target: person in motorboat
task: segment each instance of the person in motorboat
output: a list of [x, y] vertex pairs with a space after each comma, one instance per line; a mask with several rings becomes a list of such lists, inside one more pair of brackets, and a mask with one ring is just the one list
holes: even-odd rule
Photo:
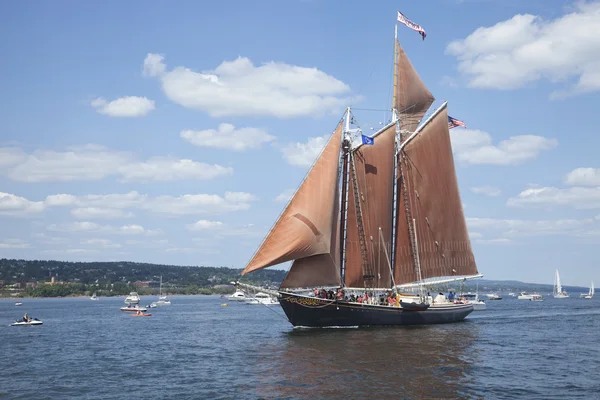
[[31, 318], [29, 317], [27, 313], [25, 313], [23, 317], [23, 322], [31, 322]]

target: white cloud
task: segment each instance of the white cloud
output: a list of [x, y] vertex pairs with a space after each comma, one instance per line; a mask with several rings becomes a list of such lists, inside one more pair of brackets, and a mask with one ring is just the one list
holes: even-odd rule
[[597, 226], [597, 222], [594, 218], [580, 220], [574, 219], [548, 220], [532, 220], [510, 219], [476, 218], [467, 218], [467, 224], [470, 229], [476, 229], [478, 232], [488, 230], [500, 233], [502, 237], [509, 238], [530, 236], [568, 235], [573, 236], [582, 236]]
[[476, 239], [474, 242], [478, 244], [503, 245], [504, 244], [512, 244], [516, 243], [511, 239], [507, 238], [495, 238], [491, 239]]
[[447, 53], [454, 55], [459, 61], [458, 70], [470, 78], [470, 86], [479, 88], [514, 89], [544, 78], [554, 82], [565, 82], [572, 78], [579, 78], [574, 85], [556, 94], [558, 96], [600, 90], [600, 2], [587, 3], [581, 2], [576, 5], [575, 11], [550, 21], [534, 15], [519, 15], [490, 27], [480, 27], [464, 39], [451, 42], [446, 49]]
[[0, 192], [0, 215], [21, 216], [35, 214], [44, 211], [45, 207], [44, 203], [31, 201], [25, 198], [8, 193]]
[[279, 202], [287, 202], [291, 199], [295, 192], [295, 190], [293, 189], [287, 189], [275, 197], [274, 201]]
[[163, 90], [169, 99], [185, 107], [204, 111], [215, 117], [261, 115], [285, 118], [319, 114], [336, 110], [351, 100], [343, 97], [348, 95], [350, 91], [348, 85], [317, 69], [296, 66], [275, 62], [269, 62], [257, 67], [247, 58], [240, 57], [232, 61], [224, 61], [212, 71], [197, 72], [185, 67], [176, 67], [168, 72], [162, 55], [149, 53], [144, 61], [144, 74], [158, 78], [161, 82]]
[[235, 129], [234, 125], [226, 123], [219, 124], [218, 130], [212, 129], [199, 131], [185, 130], [180, 133], [180, 137], [192, 144], [199, 147], [210, 147], [238, 151], [242, 151], [259, 148], [264, 144], [275, 140], [275, 137], [270, 135], [265, 131], [261, 129], [248, 127], [246, 128]]
[[289, 164], [304, 167], [308, 167], [313, 164], [323, 149], [330, 137], [330, 135], [325, 135], [323, 136], [309, 138], [306, 143], [302, 143], [298, 142], [289, 144], [281, 149], [284, 157]]
[[0, 241], [0, 249], [7, 249], [16, 248], [21, 249], [30, 247], [30, 244], [20, 239], [9, 238], [4, 240]]
[[453, 150], [458, 161], [464, 162], [470, 164], [516, 165], [536, 158], [541, 151], [552, 149], [558, 144], [557, 139], [549, 139], [539, 136], [530, 135], [514, 136], [506, 140], [500, 141], [496, 146], [492, 142], [492, 137], [486, 132], [478, 130], [462, 129], [459, 131], [453, 130], [451, 133], [452, 144]]
[[[94, 181], [103, 179], [109, 176], [119, 176], [121, 182], [132, 182], [169, 181], [195, 179], [200, 180], [212, 179], [217, 177], [231, 174], [233, 168], [207, 164], [186, 159], [175, 159], [168, 157], [154, 157], [144, 161], [140, 161], [131, 153], [109, 149], [102, 146], [90, 145], [74, 147], [64, 152], [49, 150], [39, 150], [19, 158], [18, 163], [0, 169], [0, 173], [15, 181], [30, 182]], [[0, 148], [0, 153], [6, 149]]]
[[100, 97], [92, 101], [91, 105], [98, 113], [114, 117], [138, 117], [147, 115], [150, 112], [155, 109], [155, 102], [145, 97], [129, 96], [125, 96], [109, 102], [107, 102], [104, 98]]
[[161, 233], [161, 230], [148, 230], [138, 225], [128, 225], [117, 227], [116, 226], [102, 225], [87, 221], [80, 222], [76, 222], [60, 224], [50, 224], [46, 229], [50, 231], [68, 233], [98, 233], [124, 235], [140, 235], [153, 236]]
[[600, 168], [577, 168], [572, 171], [566, 176], [565, 182], [570, 185], [587, 186], [600, 186]]
[[213, 194], [187, 194], [179, 197], [169, 196], [159, 196], [146, 202], [141, 207], [157, 213], [161, 213], [178, 215], [193, 214], [213, 214], [224, 213], [250, 209], [250, 203], [258, 198], [248, 193], [238, 192], [226, 192], [223, 197]]
[[501, 190], [498, 188], [491, 186], [485, 185], [487, 186], [474, 187], [470, 188], [473, 193], [480, 194], [488, 196], [493, 197], [499, 196], [501, 194]]
[[134, 216], [131, 212], [126, 212], [120, 209], [89, 207], [83, 208], [76, 208], [71, 210], [71, 214], [78, 219], [116, 219], [129, 218]]
[[170, 181], [194, 179], [199, 180], [207, 180], [226, 175], [231, 175], [234, 170], [230, 167], [225, 167], [215, 164], [211, 165], [186, 159], [177, 160], [166, 157], [154, 157], [145, 162], [132, 163], [118, 170], [123, 175], [122, 182], [127, 182], [134, 181], [138, 182], [161, 181]]
[[482, 238], [484, 236], [479, 232], [469, 232], [469, 236], [471, 240]]
[[122, 246], [107, 239], [86, 239], [80, 241], [80, 244], [84, 245], [88, 245], [97, 247], [106, 248], [121, 248]]
[[166, 67], [163, 62], [164, 58], [161, 54], [156, 54], [148, 53], [144, 61], [143, 66], [143, 74], [146, 76], [151, 76], [153, 77], [160, 76], [165, 73]]
[[49, 206], [75, 206], [89, 208], [124, 208], [135, 207], [143, 203], [148, 198], [146, 195], [142, 195], [136, 191], [132, 191], [124, 194], [109, 194], [101, 195], [93, 194], [81, 196], [76, 196], [68, 194], [63, 194], [51, 195], [46, 197], [45, 204]]
[[187, 225], [187, 229], [191, 231], [200, 231], [211, 230], [217, 229], [223, 226], [223, 223], [219, 221], [199, 220], [198, 221], [192, 224]]
[[554, 187], [535, 187], [524, 190], [518, 196], [507, 199], [507, 205], [511, 207], [544, 207], [549, 208], [559, 206], [569, 206], [578, 209], [595, 209], [600, 208], [600, 187], [589, 188], [583, 187], [573, 187], [566, 189], [562, 189]]
[[17, 148], [6, 148], [0, 148], [0, 167], [10, 166], [16, 164], [20, 163], [27, 156], [21, 149]]

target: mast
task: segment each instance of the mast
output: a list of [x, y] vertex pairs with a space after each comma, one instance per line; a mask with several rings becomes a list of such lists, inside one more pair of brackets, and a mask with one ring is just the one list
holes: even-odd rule
[[349, 152], [351, 147], [351, 141], [349, 137], [350, 122], [351, 118], [350, 107], [348, 107], [346, 111], [345, 129], [342, 133], [342, 143], [341, 174], [342, 184], [340, 196], [340, 247], [340, 272], [341, 282], [344, 282], [345, 263], [346, 259], [345, 254], [347, 214], [348, 198], [347, 188], [349, 176], [348, 171]]
[[394, 60], [393, 75], [394, 81], [393, 86], [393, 90], [392, 107], [391, 107], [393, 115], [394, 115], [396, 111], [397, 97], [397, 85], [398, 81], [397, 66], [398, 56], [397, 47], [396, 42], [397, 44], [397, 36], [398, 32], [397, 28], [398, 28], [397, 24], [395, 24], [394, 50]]

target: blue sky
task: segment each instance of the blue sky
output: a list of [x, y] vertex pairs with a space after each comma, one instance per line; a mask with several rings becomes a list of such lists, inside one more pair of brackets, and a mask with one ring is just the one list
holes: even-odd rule
[[[124, 260], [186, 265], [244, 266], [286, 203], [285, 194], [296, 188], [348, 104], [360, 108], [387, 109], [390, 105], [394, 25], [397, 10], [425, 28], [427, 40], [399, 25], [399, 41], [436, 99], [431, 110], [448, 100], [450, 115], [465, 121], [469, 129], [453, 128], [452, 137], [462, 197], [478, 267], [486, 278], [551, 283], [557, 267], [565, 285], [588, 285], [591, 279], [599, 281], [597, 249], [600, 242], [600, 140], [595, 115], [600, 88], [600, 2], [441, 0], [427, 4], [408, 2], [260, 1], [202, 2], [40, 2], [32, 6], [8, 1], [0, 3], [0, 80], [0, 257], [72, 260]], [[384, 112], [355, 111], [356, 119], [367, 132], [390, 116]]]

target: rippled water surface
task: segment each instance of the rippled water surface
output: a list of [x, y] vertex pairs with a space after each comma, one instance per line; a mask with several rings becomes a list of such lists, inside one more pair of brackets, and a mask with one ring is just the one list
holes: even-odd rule
[[[123, 304], [123, 298], [102, 298], [95, 302], [86, 298], [54, 299], [23, 299], [24, 306], [14, 307], [14, 301], [0, 300], [0, 398], [5, 399], [265, 399], [466, 398], [583, 399], [600, 398], [600, 299], [547, 299], [543, 302], [520, 301], [512, 298], [488, 302], [488, 311], [472, 313], [465, 322], [446, 325], [404, 328], [293, 330], [279, 306], [269, 307], [230, 302], [228, 307], [220, 306], [225, 300], [215, 296], [174, 296], [170, 306], [150, 310], [154, 316], [146, 318], [134, 317], [118, 310]], [[25, 312], [44, 321], [44, 325], [35, 327], [8, 327]], [[141, 304], [150, 303], [154, 298], [145, 297]]]

